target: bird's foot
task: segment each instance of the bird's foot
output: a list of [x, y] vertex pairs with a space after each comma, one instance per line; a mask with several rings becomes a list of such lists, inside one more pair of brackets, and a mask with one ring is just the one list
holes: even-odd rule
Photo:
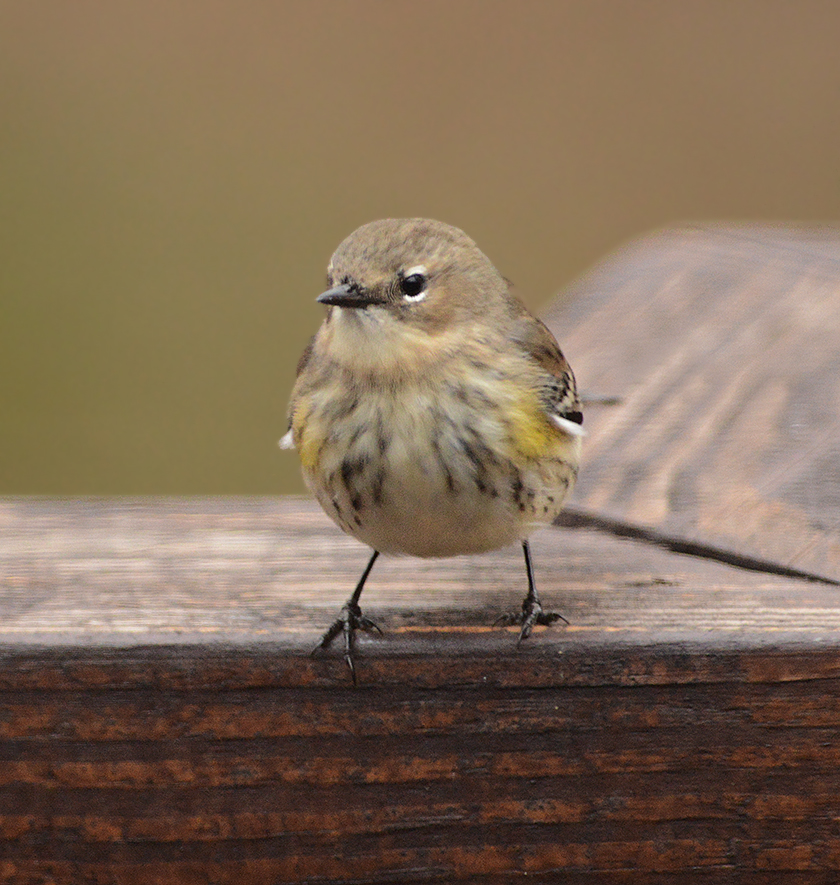
[[521, 611], [504, 614], [496, 621], [497, 625], [509, 626], [514, 625], [521, 625], [520, 633], [516, 643], [517, 647], [529, 637], [535, 625], [549, 626], [559, 620], [568, 625], [568, 620], [560, 613], [544, 611], [538, 600], [527, 596], [523, 601]]
[[355, 645], [355, 631], [360, 630], [366, 632], [375, 632], [382, 635], [382, 631], [376, 623], [363, 614], [358, 604], [349, 601], [341, 609], [338, 617], [324, 634], [312, 654], [329, 647], [340, 633], [344, 638], [344, 658], [350, 672], [354, 687], [357, 683], [357, 679], [353, 656], [353, 652]]

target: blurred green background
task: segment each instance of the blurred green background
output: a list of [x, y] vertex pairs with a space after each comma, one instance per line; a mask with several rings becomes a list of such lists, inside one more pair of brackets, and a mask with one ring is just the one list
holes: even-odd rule
[[317, 304], [327, 260], [340, 240], [361, 223], [383, 216], [425, 215], [464, 227], [537, 309], [586, 267], [630, 237], [674, 221], [709, 219], [831, 220], [840, 217], [840, 4], [834, 0], [569, 0], [554, 2], [479, 0], [308, 0], [304, 2], [106, 2], [0, 2], [0, 494], [273, 493], [302, 491], [295, 455], [277, 450], [297, 356], [321, 319]]

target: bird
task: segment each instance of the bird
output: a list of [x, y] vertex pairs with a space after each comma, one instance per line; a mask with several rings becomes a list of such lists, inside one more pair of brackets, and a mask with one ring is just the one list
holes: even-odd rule
[[288, 430], [279, 445], [298, 450], [304, 480], [327, 515], [345, 532], [370, 547], [373, 552], [353, 592], [314, 650], [325, 649], [342, 634], [345, 660], [356, 685], [355, 631], [382, 632], [362, 611], [358, 601], [379, 554], [443, 557], [489, 552], [513, 544], [522, 544], [528, 589], [520, 610], [496, 622], [520, 625], [517, 647], [531, 634], [533, 627], [567, 619], [541, 608], [528, 539], [534, 529], [555, 520], [576, 479], [580, 462], [583, 415], [573, 372], [549, 329], [527, 310], [509, 282], [465, 232], [442, 222], [423, 218], [387, 218], [360, 226], [339, 245], [328, 264], [326, 289], [316, 300], [326, 307], [325, 319], [299, 359], [288, 411]]

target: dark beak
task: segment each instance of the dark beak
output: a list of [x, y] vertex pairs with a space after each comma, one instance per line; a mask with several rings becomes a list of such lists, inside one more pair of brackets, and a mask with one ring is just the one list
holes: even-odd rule
[[326, 291], [317, 297], [317, 301], [323, 304], [348, 308], [365, 308], [372, 304], [381, 303], [380, 299], [370, 292], [357, 285], [342, 284]]

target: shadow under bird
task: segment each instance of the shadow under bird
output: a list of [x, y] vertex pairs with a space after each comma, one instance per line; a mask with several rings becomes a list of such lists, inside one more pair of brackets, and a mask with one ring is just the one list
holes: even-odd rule
[[563, 616], [543, 610], [536, 589], [528, 539], [532, 530], [555, 519], [576, 478], [581, 449], [582, 413], [573, 373], [547, 326], [530, 314], [485, 254], [462, 230], [429, 219], [385, 219], [363, 225], [339, 245], [328, 266], [328, 288], [317, 300], [328, 307], [325, 320], [300, 358], [289, 408], [289, 429], [280, 446], [299, 451], [304, 479], [329, 517], [342, 529], [374, 550], [357, 586], [317, 646], [324, 649], [343, 634], [346, 661], [355, 684], [354, 632], [380, 630], [360, 609], [359, 598], [379, 553], [440, 557], [488, 552], [518, 541], [523, 547], [528, 589], [520, 611], [499, 620], [522, 625], [517, 644], [529, 636], [535, 624], [549, 624]]

